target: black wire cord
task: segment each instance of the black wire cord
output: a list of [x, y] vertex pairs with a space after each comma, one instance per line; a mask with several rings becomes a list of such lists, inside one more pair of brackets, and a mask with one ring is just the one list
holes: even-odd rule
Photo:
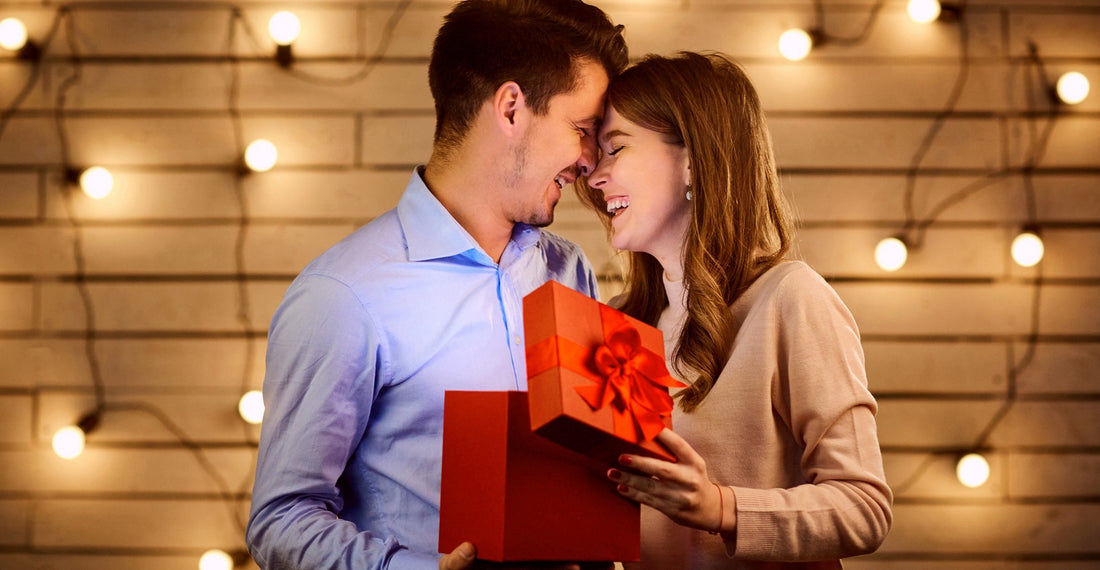
[[[1018, 394], [1017, 386], [1020, 374], [1033, 362], [1039, 339], [1043, 276], [1041, 263], [1035, 269], [1029, 318], [1029, 332], [1026, 337], [1026, 350], [1019, 360], [1015, 362], [1015, 351], [1009, 346], [1009, 363], [1004, 400], [967, 450], [981, 450], [987, 448], [989, 439], [1016, 403]], [[1032, 178], [1034, 170], [1042, 159], [1059, 116], [1058, 105], [1051, 100], [1046, 109], [1046, 122], [1041, 132], [1037, 132], [1035, 122], [1028, 118], [1030, 144], [1022, 170], [1028, 224], [1034, 224], [1037, 218], [1035, 191]], [[1010, 169], [1006, 167], [987, 174], [980, 180], [966, 186], [946, 198], [933, 208], [925, 219], [916, 221], [912, 214], [912, 186], [908, 184], [906, 197], [907, 227], [917, 227], [922, 234], [946, 210], [974, 193], [1009, 175]], [[1025, 70], [1025, 92], [1030, 118], [1041, 111], [1035, 96], [1033, 73], [1040, 75], [1040, 84], [1045, 90], [1049, 85], [1043, 62], [1034, 43], [1029, 42], [1028, 66]], [[893, 487], [895, 495], [900, 495], [918, 481], [940, 454], [934, 453], [925, 458], [903, 482]], [[936, 118], [940, 121], [950, 115], [957, 100], [957, 89], [953, 91], [948, 109]], [[960, 35], [964, 34], [965, 20], [960, 16]], [[918, 160], [914, 160], [912, 174], [915, 179]], [[926, 146], [922, 144], [922, 152], [927, 151]]]
[[[88, 2], [75, 5], [60, 5], [40, 49], [40, 59], [34, 63], [27, 80], [11, 104], [0, 113], [0, 138], [13, 117], [41, 79], [47, 53], [61, 26], [65, 28], [69, 56], [65, 62], [72, 67], [58, 87], [54, 110], [54, 124], [59, 142], [61, 169], [67, 175], [72, 171], [71, 150], [66, 125], [66, 104], [69, 93], [82, 79], [82, 51], [76, 41], [78, 36], [74, 16], [74, 10], [228, 10], [230, 14], [228, 39], [224, 58], [230, 67], [228, 108], [237, 149], [244, 149], [243, 125], [239, 105], [241, 76], [240, 69], [241, 55], [236, 52], [236, 29], [242, 29], [256, 51], [261, 52], [261, 43], [238, 5], [217, 2], [194, 2], [183, 4], [169, 4], [146, 2]], [[78, 290], [84, 313], [84, 351], [89, 366], [94, 396], [94, 407], [77, 422], [86, 432], [96, 429], [105, 413], [140, 412], [155, 418], [180, 444], [191, 452], [200, 466], [217, 488], [229, 511], [230, 518], [244, 539], [245, 522], [239, 509], [252, 483], [252, 469], [235, 494], [207, 457], [202, 446], [192, 440], [180, 426], [162, 409], [143, 401], [109, 401], [96, 347], [97, 333], [95, 305], [87, 280], [87, 261], [84, 251], [84, 224], [76, 210], [73, 190], [61, 184], [67, 221], [73, 230], [74, 282]], [[239, 210], [237, 235], [234, 247], [238, 306], [237, 319], [246, 343], [246, 351], [241, 378], [242, 394], [249, 388], [254, 370], [255, 341], [252, 335], [248, 278], [245, 263], [245, 248], [250, 222], [247, 195], [239, 175], [235, 179], [234, 188]], [[283, 70], [302, 80], [325, 85], [349, 85], [366, 79], [388, 49], [395, 29], [412, 0], [403, 0], [392, 12], [385, 26], [374, 58], [362, 55], [364, 62], [361, 68], [349, 76], [340, 78], [324, 78], [293, 68]], [[360, 6], [357, 44], [363, 46], [362, 6]], [[245, 442], [255, 447], [249, 426], [242, 424]], [[253, 450], [252, 463], [254, 468], [256, 458]]]
[[826, 43], [849, 47], [861, 44], [867, 39], [872, 31], [885, 4], [885, 0], [879, 0], [870, 7], [868, 16], [861, 30], [857, 35], [848, 37], [831, 35], [826, 30], [824, 5], [822, 0], [815, 0], [813, 5], [815, 14], [815, 26], [811, 33], [812, 37], [816, 32], [819, 41]]
[[[43, 59], [63, 23], [66, 29], [72, 69], [59, 87], [54, 116], [60, 144], [62, 166], [70, 166], [70, 150], [64, 124], [66, 98], [69, 90], [80, 82], [81, 74], [81, 53], [75, 41], [74, 9], [87, 10], [117, 9], [136, 10], [200, 10], [225, 9], [230, 11], [230, 34], [225, 58], [231, 69], [229, 109], [238, 148], [244, 148], [239, 106], [240, 56], [235, 50], [236, 28], [240, 25], [255, 52], [262, 52], [262, 44], [237, 5], [218, 2], [196, 2], [173, 4], [146, 2], [87, 2], [74, 5], [61, 4], [41, 47]], [[95, 395], [94, 415], [109, 411], [140, 411], [156, 417], [183, 445], [193, 452], [200, 464], [217, 486], [229, 505], [235, 524], [243, 532], [243, 523], [233, 506], [250, 483], [247, 479], [236, 496], [206, 457], [201, 446], [195, 443], [161, 410], [144, 402], [108, 402], [100, 364], [95, 350], [96, 322], [93, 299], [88, 287], [86, 261], [83, 251], [83, 224], [74, 211], [71, 192], [67, 192], [65, 203], [68, 220], [74, 230], [75, 281], [84, 307], [85, 323], [85, 353], [89, 364]], [[970, 61], [967, 22], [960, 11], [959, 22], [959, 72], [943, 110], [937, 114], [912, 159], [906, 177], [905, 204], [905, 232], [916, 232], [915, 245], [921, 244], [927, 230], [944, 212], [973, 194], [1010, 175], [1010, 168], [998, 169], [965, 186], [935, 205], [923, 219], [917, 219], [912, 205], [921, 164], [946, 120], [952, 116], [968, 77]], [[250, 333], [250, 316], [244, 253], [250, 218], [246, 192], [238, 178], [234, 186], [239, 206], [238, 233], [235, 245], [236, 279], [238, 286], [238, 320], [246, 339], [246, 354], [241, 389], [247, 389], [253, 372], [254, 342]], [[1042, 275], [1040, 266], [1035, 277], [1028, 348], [1021, 360], [1011, 366], [1005, 400], [972, 446], [981, 449], [1016, 400], [1016, 378], [1032, 362], [1038, 338]], [[373, 57], [361, 53], [362, 67], [346, 77], [326, 78], [292, 67], [283, 70], [302, 80], [325, 85], [347, 85], [366, 79], [390, 46], [395, 29], [412, 0], [403, 0], [391, 13]], [[1024, 169], [1024, 182], [1027, 198], [1029, 223], [1035, 220], [1035, 200], [1032, 173], [1042, 157], [1056, 121], [1057, 111], [1052, 108], [1042, 133], [1036, 134], [1032, 122], [1032, 143]], [[814, 1], [818, 32], [830, 43], [851, 46], [865, 41], [876, 23], [885, 1], [880, 0], [872, 6], [861, 32], [852, 38], [825, 34], [825, 12], [821, 0]], [[34, 65], [26, 82], [11, 104], [0, 113], [0, 138], [17, 111], [40, 79], [43, 65], [41, 61]], [[933, 454], [894, 490], [899, 494], [916, 482], [938, 454]], [[1030, 63], [1038, 69], [1044, 85], [1048, 85], [1037, 48], [1032, 43]], [[1028, 74], [1028, 101], [1033, 113], [1036, 107]], [[362, 47], [362, 25], [360, 21], [358, 46]], [[246, 425], [246, 440], [251, 437]]]

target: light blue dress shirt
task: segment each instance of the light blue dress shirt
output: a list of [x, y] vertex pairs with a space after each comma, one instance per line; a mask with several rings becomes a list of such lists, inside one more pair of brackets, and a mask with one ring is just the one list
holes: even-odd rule
[[595, 274], [577, 245], [540, 229], [518, 223], [498, 265], [486, 254], [427, 189], [417, 169], [397, 206], [350, 235], [310, 263], [290, 286], [270, 325], [263, 393], [266, 404], [247, 537], [251, 553], [261, 567], [318, 569], [437, 568], [443, 406], [444, 390], [527, 390], [522, 319], [522, 297], [551, 278], [598, 299]]

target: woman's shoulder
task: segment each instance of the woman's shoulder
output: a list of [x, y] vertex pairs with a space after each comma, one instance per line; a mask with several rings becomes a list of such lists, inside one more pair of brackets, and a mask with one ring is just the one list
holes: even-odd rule
[[778, 263], [763, 273], [742, 297], [739, 301], [749, 306], [768, 305], [776, 306], [782, 312], [794, 312], [801, 313], [807, 311], [815, 312], [842, 303], [837, 293], [825, 279], [806, 262], [799, 260], [789, 260]]
[[805, 262], [800, 260], [787, 260], [778, 263], [764, 272], [753, 285], [752, 288], [771, 289], [793, 287], [798, 288], [828, 286], [824, 278]]

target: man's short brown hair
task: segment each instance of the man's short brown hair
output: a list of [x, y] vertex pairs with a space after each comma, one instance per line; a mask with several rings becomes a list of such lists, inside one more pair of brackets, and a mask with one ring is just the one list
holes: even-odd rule
[[482, 104], [505, 82], [515, 81], [523, 91], [528, 105], [537, 115], [546, 113], [552, 96], [572, 90], [578, 78], [578, 61], [586, 59], [600, 63], [611, 78], [626, 68], [628, 57], [621, 25], [614, 26], [602, 10], [579, 0], [463, 0], [448, 14], [435, 39], [429, 67], [429, 83], [435, 103], [436, 117], [435, 144], [444, 147], [455, 145], [464, 137]]

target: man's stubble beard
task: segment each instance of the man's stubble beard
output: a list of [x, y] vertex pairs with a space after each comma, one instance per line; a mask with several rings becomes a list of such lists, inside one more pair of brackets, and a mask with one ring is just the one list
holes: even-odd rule
[[[519, 146], [515, 147], [512, 152], [512, 162], [513, 166], [508, 185], [514, 192], [522, 183], [529, 159], [529, 131], [520, 142]], [[553, 222], [554, 212], [557, 202], [550, 205], [548, 212], [543, 212], [536, 208], [527, 211], [529, 205], [526, 200], [520, 204], [525, 211], [513, 212], [513, 223], [523, 223], [535, 227], [547, 227]]]

